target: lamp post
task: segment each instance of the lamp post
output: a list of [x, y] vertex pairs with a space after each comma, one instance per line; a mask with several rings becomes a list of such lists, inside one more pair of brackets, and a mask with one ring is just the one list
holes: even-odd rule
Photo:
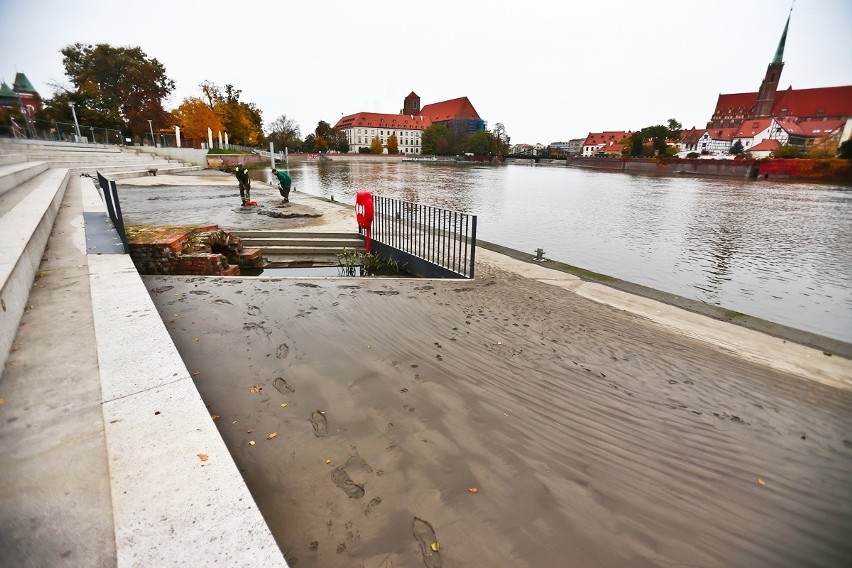
[[154, 137], [152, 125], [152, 120], [148, 118], [150, 132], [151, 132], [152, 139], [152, 143], [156, 148], [156, 140]]
[[81, 136], [75, 110], [75, 104], [74, 102], [70, 102], [68, 103], [71, 108], [74, 121], [75, 125], [76, 134], [79, 138]]

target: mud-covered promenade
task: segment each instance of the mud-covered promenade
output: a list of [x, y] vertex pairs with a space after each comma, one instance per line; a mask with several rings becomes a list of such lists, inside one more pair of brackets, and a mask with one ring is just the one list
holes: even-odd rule
[[[843, 566], [852, 556], [852, 401], [848, 360], [627, 294], [480, 248], [476, 280], [144, 277], [144, 282], [269, 527], [291, 566], [764, 566]], [[351, 209], [294, 193], [294, 205], [323, 211], [312, 230], [354, 227]], [[262, 205], [275, 206], [274, 191], [256, 192]], [[252, 223], [242, 214], [240, 227]]]

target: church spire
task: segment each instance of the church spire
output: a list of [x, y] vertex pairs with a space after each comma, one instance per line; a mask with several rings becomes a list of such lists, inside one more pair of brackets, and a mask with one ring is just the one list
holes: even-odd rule
[[783, 63], [783, 56], [790, 20], [792, 11], [792, 7], [784, 28], [781, 38], [772, 63], [775, 64], [779, 64]]

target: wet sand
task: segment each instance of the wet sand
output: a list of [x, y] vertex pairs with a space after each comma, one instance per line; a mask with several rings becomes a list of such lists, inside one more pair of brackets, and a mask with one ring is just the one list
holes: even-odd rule
[[699, 341], [664, 331], [647, 320], [482, 262], [474, 281], [149, 277], [143, 278], [225, 441], [291, 567], [542, 566], [845, 566], [852, 556], [852, 394], [745, 361]]
[[[517, 566], [845, 566], [852, 557], [852, 393], [751, 362], [699, 340], [665, 330], [645, 318], [588, 299], [481, 259], [475, 281], [157, 277], [143, 278], [226, 443], [291, 567]], [[312, 225], [348, 227], [352, 211], [295, 192], [292, 207], [319, 217], [275, 218], [238, 208], [233, 180], [171, 177], [163, 187], [144, 177], [135, 188], [119, 185], [128, 223], [217, 223], [226, 228], [307, 228]], [[272, 187], [252, 194], [270, 211], [280, 204]]]

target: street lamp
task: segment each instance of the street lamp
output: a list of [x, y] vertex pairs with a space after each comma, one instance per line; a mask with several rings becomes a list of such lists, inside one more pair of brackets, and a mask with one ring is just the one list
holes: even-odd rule
[[156, 148], [156, 140], [154, 137], [152, 125], [152, 120], [148, 118], [150, 132], [151, 132], [152, 139], [152, 143]]
[[68, 103], [71, 108], [74, 121], [75, 125], [76, 134], [79, 138], [81, 136], [75, 110], [75, 104], [74, 102], [70, 102]]

